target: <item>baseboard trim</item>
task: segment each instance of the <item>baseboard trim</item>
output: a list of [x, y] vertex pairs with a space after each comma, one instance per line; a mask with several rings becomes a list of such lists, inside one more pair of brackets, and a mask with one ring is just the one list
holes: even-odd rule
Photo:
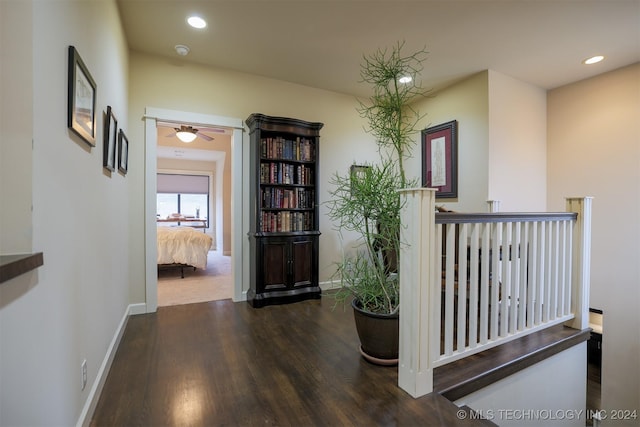
[[320, 287], [323, 291], [337, 289], [341, 287], [341, 282], [338, 280], [333, 280], [329, 281], [326, 281], [318, 283]]
[[146, 304], [143, 303], [139, 304], [131, 304], [127, 307], [123, 316], [115, 332], [102, 363], [98, 371], [96, 379], [92, 386], [82, 411], [76, 424], [77, 427], [82, 427], [89, 426], [93, 414], [96, 408], [99, 398], [104, 386], [106, 379], [114, 358], [128, 321], [129, 316], [133, 314], [141, 314], [146, 312]]
[[129, 307], [129, 315], [133, 315], [146, 314], [147, 312], [147, 307], [146, 303], [138, 303], [136, 304], [130, 304]]

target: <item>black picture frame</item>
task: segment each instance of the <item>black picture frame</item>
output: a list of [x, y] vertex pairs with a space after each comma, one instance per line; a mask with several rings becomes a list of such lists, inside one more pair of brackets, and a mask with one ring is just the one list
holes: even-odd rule
[[457, 165], [458, 161], [457, 156], [458, 147], [457, 134], [457, 121], [453, 120], [445, 123], [422, 130], [422, 186], [437, 189], [436, 198], [458, 198], [458, 171]]
[[129, 142], [127, 137], [121, 128], [118, 133], [118, 169], [122, 174], [126, 175], [128, 168], [128, 162]]
[[67, 127], [93, 148], [96, 144], [96, 100], [97, 86], [94, 80], [78, 52], [73, 45], [68, 47], [68, 114]]
[[360, 178], [367, 173], [371, 166], [367, 165], [358, 165], [354, 164], [350, 166], [351, 193], [353, 196], [355, 193], [355, 181]]
[[104, 139], [103, 162], [103, 167], [111, 172], [115, 171], [116, 163], [117, 141], [118, 136], [117, 131], [117, 120], [111, 106], [107, 106], [107, 110], [105, 115], [104, 128]]

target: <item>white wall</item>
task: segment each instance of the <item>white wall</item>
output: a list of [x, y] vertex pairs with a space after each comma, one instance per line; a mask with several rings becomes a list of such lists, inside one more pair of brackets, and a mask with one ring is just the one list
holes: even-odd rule
[[[415, 107], [420, 113], [427, 114], [423, 120], [422, 129], [434, 126], [454, 120], [458, 120], [458, 199], [436, 199], [436, 205], [444, 205], [451, 210], [470, 212], [485, 212], [488, 192], [488, 157], [489, 153], [488, 88], [488, 72], [484, 71], [445, 89], [430, 97], [416, 103]], [[422, 146], [420, 133], [416, 137], [419, 142], [414, 153], [414, 157], [407, 163], [407, 167], [410, 172], [421, 179], [422, 173]]]
[[[416, 109], [427, 114], [422, 127], [430, 127], [453, 120], [458, 120], [458, 199], [438, 199], [436, 203], [457, 211], [472, 212], [487, 212], [486, 200], [500, 200], [502, 211], [546, 211], [546, 95], [545, 91], [492, 70], [488, 69], [416, 103]], [[422, 146], [420, 141], [409, 164], [412, 172], [421, 177]]]
[[32, 43], [32, 1], [0, 1], [0, 43], [2, 59], [0, 63], [0, 88], [2, 96], [0, 98], [0, 198], [2, 205], [0, 212], [0, 254], [27, 253], [31, 251], [32, 243], [32, 218], [31, 209], [32, 165], [31, 130], [33, 118], [32, 98], [33, 94], [32, 73], [32, 56], [24, 53], [30, 52]]
[[563, 196], [593, 195], [591, 289], [590, 307], [603, 309], [603, 344], [602, 401], [605, 409], [640, 409], [640, 309], [640, 131], [640, 63], [550, 91], [548, 95], [548, 205], [551, 210], [564, 210]]
[[488, 181], [488, 200], [500, 200], [500, 211], [507, 212], [546, 212], [546, 91], [503, 74], [489, 70], [489, 142]]
[[[102, 167], [102, 113], [109, 104], [113, 107], [120, 127], [128, 131], [127, 90], [127, 52], [115, 0], [86, 2], [72, 1], [33, 1], [33, 14], [26, 17], [27, 28], [31, 30], [33, 45], [24, 46], [24, 55], [33, 58], [32, 68], [25, 68], [23, 76], [13, 83], [18, 87], [33, 88], [33, 119], [21, 136], [34, 139], [32, 184], [33, 200], [33, 250], [44, 252], [44, 265], [37, 270], [36, 280], [27, 287], [19, 280], [2, 284], [0, 311], [1, 334], [0, 365], [0, 425], [73, 425], [78, 421], [108, 347], [129, 304], [127, 236], [129, 232], [128, 197], [129, 178], [117, 173], [105, 174]], [[90, 148], [67, 129], [67, 45], [75, 45], [97, 83], [98, 139], [96, 148]], [[81, 361], [87, 359], [88, 385], [81, 392]], [[16, 158], [16, 162], [28, 169], [29, 160]], [[13, 17], [20, 25], [24, 18]]]
[[459, 406], [467, 405], [486, 418], [500, 426], [543, 426], [547, 427], [562, 426], [584, 426], [587, 417], [586, 408], [586, 343], [583, 342], [477, 391], [454, 402]]
[[[329, 178], [335, 171], [346, 172], [353, 162], [373, 161], [377, 158], [376, 147], [372, 138], [363, 131], [363, 123], [356, 110], [357, 103], [354, 97], [251, 75], [184, 63], [179, 58], [168, 59], [132, 52], [130, 60], [130, 120], [133, 141], [144, 141], [144, 128], [141, 120], [146, 107], [151, 107], [245, 119], [252, 113], [299, 118], [303, 120], [324, 122], [320, 142], [320, 203], [326, 202]], [[143, 231], [144, 195], [144, 175], [141, 170], [130, 173], [134, 184], [131, 200], [133, 221], [131, 238], [132, 288], [132, 301], [141, 302], [145, 300], [144, 287], [144, 236]], [[327, 218], [325, 206], [320, 205], [320, 247], [320, 281], [328, 280], [334, 270], [332, 263], [338, 259], [340, 253], [337, 235]], [[130, 153], [136, 164], [144, 164], [144, 146], [131, 144]], [[248, 134], [244, 134], [244, 145], [248, 144]], [[232, 212], [233, 217], [240, 217], [241, 212]]]

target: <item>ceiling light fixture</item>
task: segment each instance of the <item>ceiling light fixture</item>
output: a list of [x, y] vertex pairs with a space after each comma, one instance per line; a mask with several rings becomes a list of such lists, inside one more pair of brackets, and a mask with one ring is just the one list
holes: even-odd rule
[[195, 140], [196, 139], [198, 130], [190, 126], [182, 126], [180, 129], [176, 129], [176, 135], [181, 141], [185, 143], [189, 143]]
[[188, 24], [193, 27], [198, 29], [202, 29], [206, 27], [207, 25], [206, 21], [202, 18], [198, 16], [190, 16], [187, 20]]
[[399, 83], [405, 84], [410, 82], [412, 81], [412, 77], [408, 76], [402, 76], [404, 77], [400, 77], [398, 81], [399, 81]]
[[588, 65], [595, 64], [602, 61], [604, 58], [605, 57], [601, 55], [597, 55], [584, 60], [583, 63], [584, 64]]

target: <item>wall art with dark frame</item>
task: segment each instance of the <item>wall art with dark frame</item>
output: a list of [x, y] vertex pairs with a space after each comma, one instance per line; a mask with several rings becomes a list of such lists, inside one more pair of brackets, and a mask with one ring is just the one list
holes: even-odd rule
[[355, 180], [362, 179], [367, 172], [372, 166], [366, 165], [354, 165], [356, 164], [350, 166], [351, 191], [351, 194], [354, 195], [355, 193]]
[[104, 139], [103, 162], [103, 167], [112, 172], [115, 171], [116, 163], [117, 141], [118, 136], [117, 131], [117, 120], [110, 105], [107, 107], [104, 124]]
[[67, 126], [87, 143], [92, 147], [96, 145], [96, 96], [97, 86], [90, 73], [74, 46], [69, 46], [68, 51], [68, 115]]
[[458, 198], [457, 173], [457, 120], [448, 122], [422, 130], [422, 186], [437, 189], [436, 198]]
[[129, 142], [127, 137], [121, 128], [118, 133], [118, 169], [122, 174], [126, 174], [128, 170], [128, 154]]

